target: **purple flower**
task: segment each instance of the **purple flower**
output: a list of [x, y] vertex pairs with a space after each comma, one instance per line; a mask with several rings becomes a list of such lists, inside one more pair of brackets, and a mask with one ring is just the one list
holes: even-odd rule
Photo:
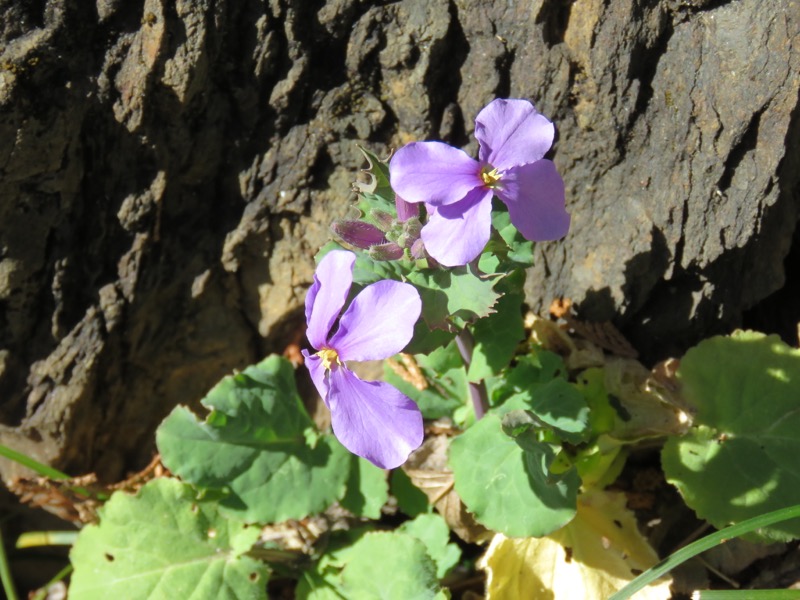
[[563, 237], [569, 229], [570, 218], [565, 209], [564, 184], [553, 163], [542, 158], [552, 145], [554, 134], [554, 125], [537, 111], [529, 101], [517, 99], [496, 99], [481, 110], [476, 119], [475, 135], [480, 145], [478, 162], [461, 150], [440, 142], [413, 142], [398, 150], [390, 162], [391, 183], [396, 193], [408, 202], [425, 202], [430, 218], [422, 230], [421, 237], [429, 254], [439, 262], [447, 266], [463, 265], [478, 257], [489, 239], [491, 230], [491, 204], [493, 195], [497, 195], [506, 205], [512, 222], [525, 238], [534, 241], [554, 240]]
[[344, 305], [352, 284], [355, 255], [347, 251], [336, 250], [328, 253], [320, 262], [305, 301], [308, 340], [317, 351], [314, 355], [303, 349], [305, 361], [315, 385], [331, 413], [333, 432], [346, 448], [380, 467], [389, 469], [399, 466], [423, 441], [422, 416], [416, 404], [392, 386], [383, 382], [367, 382], [360, 379], [346, 366], [345, 361], [382, 360], [402, 351], [412, 338], [414, 326], [421, 312], [421, 299], [416, 289], [409, 284], [388, 280], [379, 281], [368, 286], [359, 293], [341, 317], [335, 334], [330, 332]]
[[397, 220], [400, 222], [404, 222], [414, 217], [419, 217], [419, 208], [414, 204], [407, 202], [398, 195], [395, 195], [395, 204], [397, 212]]

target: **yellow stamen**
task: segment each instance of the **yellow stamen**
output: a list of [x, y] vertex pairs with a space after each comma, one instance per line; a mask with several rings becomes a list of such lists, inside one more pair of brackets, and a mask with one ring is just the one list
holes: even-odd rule
[[488, 165], [481, 168], [480, 176], [485, 185], [490, 188], [493, 188], [497, 186], [497, 182], [502, 178], [502, 175], [498, 173], [497, 169], [493, 167], [490, 171]]
[[316, 353], [316, 355], [322, 359], [323, 365], [325, 369], [331, 369], [331, 365], [335, 362], [335, 363], [340, 365], [341, 363], [339, 359], [337, 351], [331, 348], [326, 348]]

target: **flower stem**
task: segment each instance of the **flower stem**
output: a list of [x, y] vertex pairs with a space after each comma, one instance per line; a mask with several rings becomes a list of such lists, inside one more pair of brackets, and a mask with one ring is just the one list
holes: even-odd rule
[[[488, 409], [488, 396], [485, 384], [482, 379], [480, 382], [476, 383], [469, 382], [469, 388], [476, 420], [482, 418]], [[474, 340], [468, 329], [464, 328], [456, 337], [456, 343], [465, 365], [468, 372], [471, 363], [474, 346]]]
[[17, 594], [14, 584], [2, 537], [0, 533], [0, 581], [4, 592], [9, 600], [18, 600], [19, 596]]

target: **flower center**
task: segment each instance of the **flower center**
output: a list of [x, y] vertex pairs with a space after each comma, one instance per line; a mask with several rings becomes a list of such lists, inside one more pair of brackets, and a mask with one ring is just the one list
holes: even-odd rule
[[480, 175], [483, 182], [487, 187], [492, 188], [497, 187], [498, 181], [503, 177], [498, 172], [497, 168], [493, 168], [489, 165], [485, 165], [481, 168]]
[[322, 360], [324, 368], [330, 370], [333, 363], [339, 364], [340, 366], [341, 363], [339, 359], [337, 351], [331, 348], [325, 348], [316, 353]]

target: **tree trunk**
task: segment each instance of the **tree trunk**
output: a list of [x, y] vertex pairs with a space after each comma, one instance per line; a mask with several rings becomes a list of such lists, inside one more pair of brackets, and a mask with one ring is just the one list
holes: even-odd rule
[[[800, 168], [800, 12], [793, 0], [544, 0], [496, 2], [457, 0], [177, 0], [70, 2], [63, 0], [0, 0], [0, 442], [77, 474], [92, 469], [110, 480], [150, 457], [154, 428], [176, 403], [195, 403], [221, 376], [286, 346], [302, 327], [302, 301], [313, 272], [313, 254], [328, 238], [329, 221], [352, 210], [348, 189], [363, 161], [356, 145], [362, 142], [382, 156], [411, 139], [439, 138], [473, 151], [473, 118], [494, 97], [527, 97], [558, 126], [554, 159], [565, 179], [574, 226], [562, 242], [540, 244], [527, 291], [530, 305], [541, 311], [554, 296], [568, 295], [588, 319], [614, 319], [650, 357], [681, 350], [701, 336], [738, 324], [744, 311], [784, 285], [783, 263], [797, 223]], [[8, 479], [20, 471], [3, 461], [0, 472]]]

